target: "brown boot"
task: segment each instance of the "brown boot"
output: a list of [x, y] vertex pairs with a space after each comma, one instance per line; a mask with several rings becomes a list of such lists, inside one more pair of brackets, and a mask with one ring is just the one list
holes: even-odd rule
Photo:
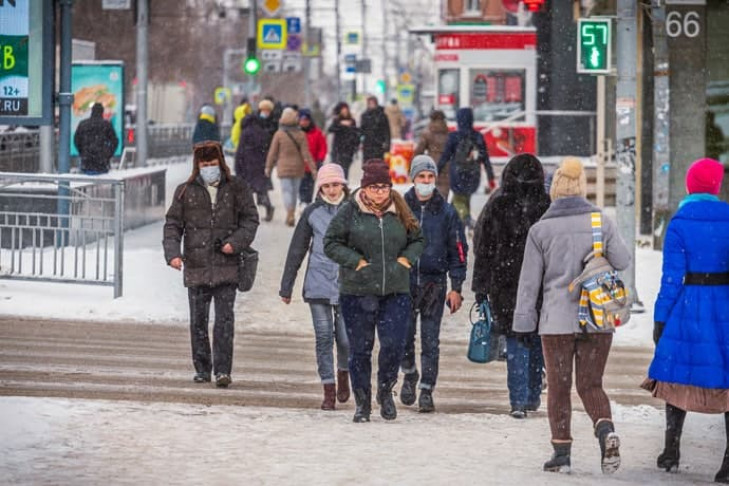
[[323, 384], [324, 392], [324, 398], [321, 405], [321, 410], [335, 410], [336, 396], [336, 384]]
[[350, 396], [349, 379], [349, 375], [348, 371], [344, 370], [337, 370], [337, 400], [341, 403], [347, 402]]
[[292, 227], [294, 226], [295, 222], [295, 210], [293, 209], [289, 209], [288, 211], [287, 209], [286, 225]]

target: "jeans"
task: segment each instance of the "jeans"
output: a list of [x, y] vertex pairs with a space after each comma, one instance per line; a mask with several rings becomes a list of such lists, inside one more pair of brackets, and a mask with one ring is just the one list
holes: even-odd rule
[[296, 210], [297, 200], [301, 178], [280, 178], [284, 207], [287, 210]]
[[536, 336], [532, 338], [531, 347], [527, 347], [518, 341], [516, 337], [507, 337], [506, 341], [507, 347], [507, 384], [509, 391], [509, 398], [512, 410], [524, 410], [528, 408], [537, 409], [541, 401], [540, 397], [542, 389], [542, 372], [544, 361], [540, 338]]
[[[237, 288], [236, 284], [224, 284], [213, 287], [201, 286], [188, 288], [192, 353], [193, 362], [196, 372], [210, 374], [213, 369], [215, 374], [230, 374], [232, 367], [234, 328], [234, 315], [233, 311]], [[211, 363], [211, 352], [208, 327], [210, 304], [214, 299], [215, 313], [215, 321], [213, 331], [213, 357]]]
[[371, 379], [372, 367], [371, 358], [376, 329], [380, 345], [378, 360], [378, 383], [389, 383], [397, 380], [399, 366], [401, 362], [411, 309], [411, 300], [409, 294], [392, 294], [385, 296], [369, 296], [340, 295], [340, 304], [346, 327], [350, 345], [349, 367], [353, 389], [371, 392]]
[[419, 314], [421, 327], [421, 362], [422, 376], [419, 388], [432, 390], [435, 386], [438, 374], [439, 358], [439, 337], [445, 302], [446, 290], [446, 283], [430, 283], [416, 289], [413, 293], [413, 310], [407, 334], [403, 359], [401, 363], [402, 371], [407, 374], [417, 371], [415, 360], [415, 348], [416, 322]]
[[336, 340], [337, 352], [337, 370], [348, 370], [349, 344], [345, 325], [338, 305], [318, 304], [311, 303], [310, 307], [315, 333], [316, 351], [318, 371], [322, 384], [335, 384], [335, 376], [333, 350], [334, 341]]

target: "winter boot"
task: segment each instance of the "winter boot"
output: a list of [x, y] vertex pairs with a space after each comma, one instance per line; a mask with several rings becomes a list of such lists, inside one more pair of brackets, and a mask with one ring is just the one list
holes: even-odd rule
[[657, 457], [657, 467], [668, 472], [677, 472], [679, 467], [680, 453], [680, 441], [684, 422], [686, 415], [685, 411], [666, 403], [666, 419], [665, 446], [664, 451]]
[[393, 381], [378, 384], [377, 401], [380, 406], [380, 415], [386, 420], [394, 420], [397, 416], [397, 412], [392, 392], [393, 388], [396, 383], [395, 379]]
[[230, 375], [228, 374], [216, 374], [216, 387], [221, 388], [226, 388], [230, 385], [232, 381]]
[[415, 372], [407, 373], [404, 376], [403, 384], [401, 388], [400, 397], [401, 402], [405, 405], [409, 406], [414, 404], [416, 400], [416, 389], [420, 376], [416, 368]]
[[601, 453], [601, 466], [603, 474], [611, 474], [617, 471], [620, 465], [620, 458], [619, 451], [620, 441], [619, 437], [614, 431], [614, 426], [612, 420], [604, 419], [597, 422], [595, 429], [595, 434], [599, 441]]
[[268, 204], [265, 208], [266, 212], [264, 217], [264, 221], [269, 222], [273, 220], [275, 207], [272, 204]]
[[418, 403], [419, 407], [418, 411], [421, 413], [431, 413], [435, 411], [434, 403], [432, 395], [432, 389], [427, 389], [423, 388], [425, 389], [421, 389], [419, 398]]
[[295, 225], [295, 210], [293, 209], [287, 209], [287, 213], [286, 220], [285, 222], [287, 226], [292, 227]]
[[717, 473], [714, 480], [716, 483], [720, 483], [729, 484], [729, 411], [724, 414], [725, 418], [725, 424], [727, 439], [727, 447], [724, 456], [722, 465], [720, 469]]
[[543, 470], [549, 472], [569, 473], [571, 468], [571, 442], [552, 442], [554, 452], [550, 460], [544, 463]]
[[510, 415], [512, 418], [519, 419], [526, 419], [527, 417], [527, 411], [523, 408], [515, 408], [511, 410]]
[[349, 377], [348, 371], [344, 370], [337, 370], [337, 392], [336, 396], [338, 401], [341, 403], [347, 402], [350, 396]]
[[370, 422], [371, 408], [371, 390], [355, 389], [354, 392], [356, 407], [355, 413], [353, 419], [353, 423]]
[[202, 383], [211, 382], [211, 373], [199, 372], [194, 375], [193, 380], [196, 383]]
[[321, 405], [321, 410], [335, 410], [336, 392], [336, 385], [332, 383], [332, 384], [323, 384], [324, 392], [324, 398]]

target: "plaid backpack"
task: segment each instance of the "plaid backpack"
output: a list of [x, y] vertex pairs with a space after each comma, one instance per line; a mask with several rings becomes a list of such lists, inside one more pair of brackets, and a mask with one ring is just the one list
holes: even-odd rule
[[630, 318], [630, 309], [631, 301], [628, 297], [628, 292], [618, 274], [603, 254], [602, 227], [602, 218], [600, 212], [592, 212], [591, 217], [593, 240], [593, 251], [588, 254], [584, 261], [585, 265], [582, 273], [569, 284], [568, 289], [571, 293], [576, 287], [580, 287], [580, 296], [578, 318], [582, 331], [603, 332], [611, 332], [617, 327], [628, 322]]

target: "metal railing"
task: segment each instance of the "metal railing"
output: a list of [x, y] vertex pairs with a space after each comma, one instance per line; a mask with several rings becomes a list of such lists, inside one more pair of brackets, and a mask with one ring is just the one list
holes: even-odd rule
[[0, 278], [7, 279], [113, 286], [115, 298], [121, 297], [123, 288], [123, 232], [124, 210], [124, 181], [106, 177], [74, 175], [7, 173], [0, 172]]

